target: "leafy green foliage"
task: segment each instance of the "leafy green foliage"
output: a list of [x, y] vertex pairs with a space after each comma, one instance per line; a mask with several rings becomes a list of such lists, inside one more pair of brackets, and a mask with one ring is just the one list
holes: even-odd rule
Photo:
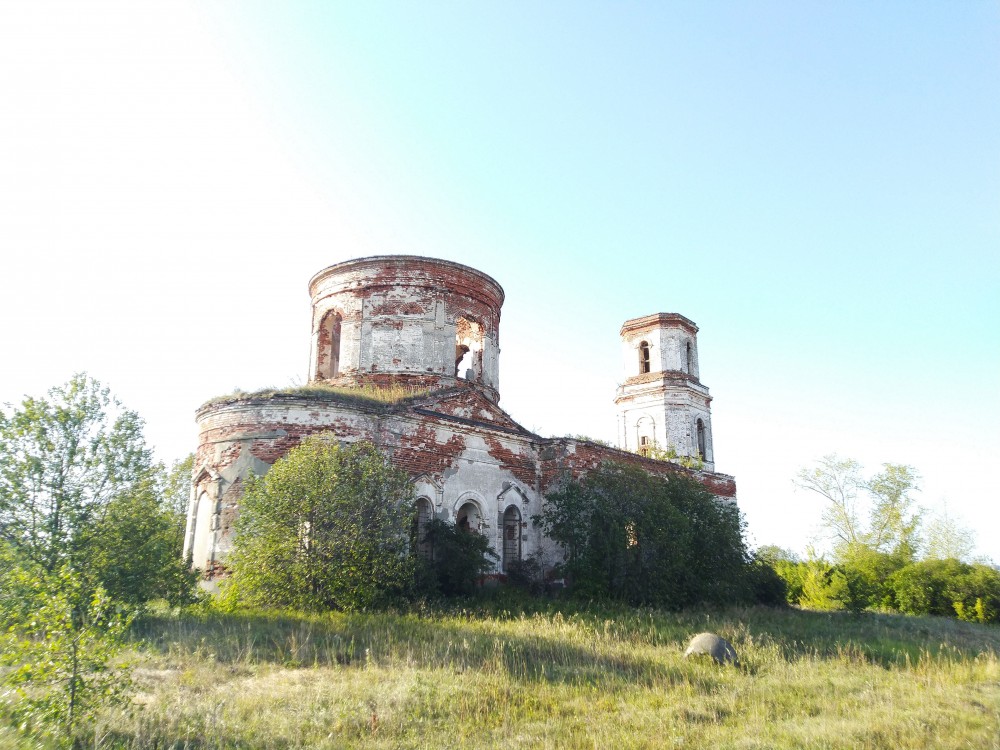
[[1000, 572], [990, 566], [979, 564], [967, 564], [954, 559], [944, 560], [927, 560], [914, 563], [898, 570], [890, 579], [889, 584], [893, 590], [899, 611], [909, 614], [928, 614], [944, 616], [956, 616], [960, 619], [982, 622], [1000, 622]]
[[197, 574], [190, 569], [181, 555], [184, 529], [182, 516], [159, 499], [161, 491], [151, 479], [135, 487], [131, 493], [113, 498], [98, 521], [93, 532], [93, 549], [90, 556], [89, 573], [114, 600], [134, 606], [158, 599], [166, 600], [171, 606], [193, 603]]
[[162, 465], [154, 464], [142, 434], [142, 419], [121, 406], [99, 382], [80, 374], [64, 386], [50, 389], [47, 398], [26, 398], [19, 407], [0, 413], [0, 620], [5, 682], [14, 688], [11, 713], [35, 734], [54, 731], [65, 739], [74, 737], [75, 728], [87, 724], [99, 708], [116, 702], [128, 687], [127, 676], [112, 667], [132, 612], [155, 597], [182, 604], [189, 598], [194, 581], [181, 562], [182, 517], [163, 503], [165, 479]]
[[1000, 621], [1000, 571], [985, 564], [968, 564], [955, 559], [906, 562], [902, 557], [873, 551], [865, 546], [835, 564], [812, 556], [802, 563], [787, 559], [773, 559], [768, 562], [788, 586], [788, 601], [808, 609], [861, 611], [867, 609], [892, 610], [911, 615], [936, 615], [983, 623]]
[[670, 445], [665, 449], [661, 447], [658, 443], [654, 442], [650, 445], [644, 446], [635, 452], [649, 458], [662, 461], [668, 461], [695, 470], [701, 470], [704, 465], [704, 461], [701, 456], [697, 455], [693, 456], [684, 456], [679, 454], [675, 446]]
[[125, 643], [125, 634], [132, 617], [131, 612], [115, 604], [100, 587], [94, 588], [67, 565], [52, 573], [31, 562], [6, 568], [0, 579], [0, 665], [7, 667], [1, 682], [14, 691], [8, 711], [24, 730], [35, 736], [54, 735], [67, 745], [73, 743], [78, 731], [92, 724], [97, 711], [127, 699], [131, 683], [127, 668], [114, 663]]
[[562, 568], [577, 594], [584, 597], [615, 598], [634, 603], [678, 608], [699, 602], [726, 603], [750, 600], [752, 595], [748, 577], [748, 556], [742, 539], [742, 520], [735, 505], [719, 501], [695, 481], [679, 475], [668, 480], [629, 466], [609, 463], [549, 496], [539, 520], [546, 534], [562, 546], [565, 556]]
[[[828, 455], [818, 460], [812, 468], [800, 470], [793, 481], [799, 487], [818, 494], [824, 498], [823, 523], [835, 542], [835, 555], [854, 554], [859, 547], [867, 547], [876, 552], [887, 553], [910, 560], [914, 558], [917, 550], [920, 513], [915, 509], [911, 493], [918, 490], [919, 477], [911, 466], [883, 463], [883, 470], [866, 481], [861, 474], [862, 466], [854, 459], [841, 459], [835, 455]], [[868, 522], [862, 521], [858, 497], [863, 492], [870, 497]]]
[[[920, 533], [921, 510], [916, 509], [911, 494], [918, 490], [919, 477], [912, 467], [885, 463], [881, 471], [865, 481], [858, 462], [833, 455], [820, 459], [812, 469], [799, 471], [795, 484], [825, 497], [824, 523], [835, 540], [834, 565], [818, 557], [802, 563], [777, 559], [772, 565], [788, 586], [788, 600], [809, 608], [862, 610], [867, 609], [894, 610], [909, 614], [931, 614], [981, 622], [995, 621], [1000, 607], [1000, 572], [987, 565], [970, 565], [957, 558], [969, 556], [972, 546], [972, 533], [944, 515], [930, 524], [925, 538]], [[861, 491], [870, 498], [868, 521], [862, 524], [857, 504]], [[928, 559], [916, 561], [919, 548], [925, 547]]]
[[195, 456], [191, 452], [185, 458], [175, 461], [167, 472], [162, 493], [162, 504], [173, 513], [179, 526], [183, 529], [190, 499]]
[[232, 573], [228, 595], [240, 604], [310, 610], [366, 608], [390, 601], [404, 592], [412, 579], [414, 562], [409, 553], [409, 530], [414, 512], [411, 487], [406, 473], [390, 466], [374, 446], [365, 442], [341, 447], [328, 436], [311, 436], [273, 465], [266, 476], [248, 481], [242, 501], [229, 565]]
[[498, 555], [490, 548], [488, 539], [481, 534], [438, 519], [431, 519], [426, 524], [423, 541], [428, 556], [420, 558], [425, 569], [430, 589], [447, 597], [472, 594], [480, 577], [491, 570]]
[[946, 506], [931, 519], [925, 530], [924, 554], [927, 559], [957, 559], [964, 562], [970, 562], [975, 545], [975, 534], [973, 530], [962, 525], [959, 520], [949, 514]]
[[160, 597], [179, 604], [189, 597], [193, 582], [182, 566], [183, 517], [163, 504], [166, 482], [162, 466], [153, 463], [142, 434], [142, 420], [135, 413], [123, 408], [100, 383], [82, 374], [74, 377], [66, 386], [49, 389], [48, 399], [26, 398], [18, 409], [0, 416], [0, 537], [24, 560], [51, 574], [68, 566], [77, 578], [94, 589], [98, 587], [120, 602], [139, 605]]
[[84, 375], [76, 375], [66, 386], [51, 388], [48, 400], [27, 397], [16, 411], [0, 416], [0, 536], [50, 573], [69, 563], [79, 568], [90, 552], [93, 530], [113, 498], [128, 495], [152, 474], [153, 464], [142, 435], [142, 420], [110, 397], [108, 389]]
[[754, 602], [767, 606], [784, 606], [787, 602], [788, 587], [786, 582], [769, 561], [755, 554], [751, 559], [748, 571], [748, 580]]

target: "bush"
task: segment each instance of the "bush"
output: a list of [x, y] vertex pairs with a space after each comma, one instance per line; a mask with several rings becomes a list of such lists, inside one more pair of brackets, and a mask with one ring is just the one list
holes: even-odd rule
[[465, 530], [439, 519], [431, 519], [426, 525], [423, 541], [428, 551], [427, 557], [421, 559], [425, 573], [422, 578], [426, 583], [418, 588], [418, 593], [438, 593], [448, 597], [472, 594], [480, 577], [492, 569], [493, 565], [489, 557], [496, 559], [496, 553], [490, 548], [488, 539], [481, 534]]
[[242, 501], [229, 565], [232, 573], [228, 595], [236, 604], [309, 610], [354, 609], [384, 605], [402, 596], [411, 587], [416, 563], [410, 555], [409, 528], [414, 511], [411, 486], [406, 473], [391, 466], [371, 443], [362, 442], [342, 447], [325, 435], [309, 437], [273, 465], [266, 476], [249, 480]]
[[955, 559], [943, 560], [927, 560], [911, 564], [894, 573], [889, 583], [893, 589], [899, 610], [908, 614], [929, 614], [943, 616], [956, 616], [960, 619], [982, 622], [1000, 622], [1000, 572], [986, 565], [963, 563]]
[[546, 534], [563, 547], [565, 557], [560, 572], [572, 581], [573, 591], [581, 597], [620, 599], [630, 603], [677, 608], [697, 603], [723, 604], [753, 601], [754, 593], [748, 569], [748, 556], [742, 538], [742, 520], [736, 506], [717, 499], [694, 480], [678, 475], [666, 480], [630, 466], [608, 463], [589, 473], [583, 481], [571, 481], [561, 490], [549, 496], [539, 520]]
[[748, 578], [754, 602], [767, 606], [783, 606], [787, 605], [788, 586], [785, 580], [777, 571], [771, 562], [755, 556], [751, 561], [748, 570]]

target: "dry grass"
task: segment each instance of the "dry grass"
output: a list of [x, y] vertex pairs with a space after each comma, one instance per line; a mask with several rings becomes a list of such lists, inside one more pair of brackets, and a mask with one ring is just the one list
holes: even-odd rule
[[[128, 748], [341, 748], [508, 747], [595, 748], [1000, 748], [1000, 629], [952, 621], [887, 615], [852, 616], [762, 609], [674, 614], [628, 610], [506, 611], [495, 608], [474, 611], [310, 616], [264, 614], [184, 616], [150, 618], [136, 627], [137, 692], [133, 709], [104, 716], [97, 746]], [[744, 663], [739, 669], [681, 658], [686, 639], [703, 629], [718, 632], [733, 641]]]
[[367, 384], [357, 387], [334, 386], [321, 383], [312, 383], [308, 385], [285, 388], [264, 388], [249, 392], [238, 389], [229, 394], [210, 399], [201, 407], [241, 400], [264, 399], [286, 396], [300, 397], [371, 406], [382, 406], [391, 405], [428, 395], [430, 391], [426, 388], [414, 388], [398, 385], [383, 387]]

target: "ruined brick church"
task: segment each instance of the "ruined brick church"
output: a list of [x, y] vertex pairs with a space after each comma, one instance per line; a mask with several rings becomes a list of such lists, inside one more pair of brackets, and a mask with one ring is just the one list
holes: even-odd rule
[[[196, 413], [199, 434], [184, 553], [210, 576], [224, 569], [245, 480], [251, 475], [261, 475], [307, 435], [324, 431], [345, 442], [369, 440], [412, 476], [419, 526], [436, 517], [485, 534], [499, 557], [498, 572], [537, 552], [548, 565], [558, 561], [558, 549], [532, 521], [550, 493], [569, 477], [577, 478], [606, 461], [627, 462], [659, 475], [688, 474], [721, 499], [735, 501], [735, 479], [714, 471], [709, 390], [699, 381], [697, 325], [680, 314], [658, 313], [626, 321], [620, 330], [625, 378], [617, 393], [619, 448], [579, 439], [540, 437], [521, 426], [499, 407], [499, 331], [504, 292], [496, 280], [473, 268], [447, 261], [413, 256], [388, 255], [351, 260], [322, 269], [308, 283], [313, 308], [309, 384], [345, 387], [338, 389], [307, 388], [261, 394], [238, 394], [205, 403]], [[401, 387], [413, 394], [389, 404], [363, 398], [364, 387]], [[672, 448], [679, 458], [693, 458], [698, 470], [647, 456], [655, 448]]]

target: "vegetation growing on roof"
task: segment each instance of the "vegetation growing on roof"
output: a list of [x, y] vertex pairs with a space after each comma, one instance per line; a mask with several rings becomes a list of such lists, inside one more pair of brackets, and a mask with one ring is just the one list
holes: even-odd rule
[[382, 386], [367, 384], [360, 386], [335, 386], [322, 383], [311, 383], [307, 385], [282, 388], [268, 387], [249, 392], [236, 387], [231, 393], [213, 398], [203, 404], [203, 407], [240, 400], [263, 399], [287, 396], [312, 398], [322, 400], [371, 406], [393, 405], [401, 402], [426, 396], [432, 391], [427, 388], [417, 388], [400, 385]]

